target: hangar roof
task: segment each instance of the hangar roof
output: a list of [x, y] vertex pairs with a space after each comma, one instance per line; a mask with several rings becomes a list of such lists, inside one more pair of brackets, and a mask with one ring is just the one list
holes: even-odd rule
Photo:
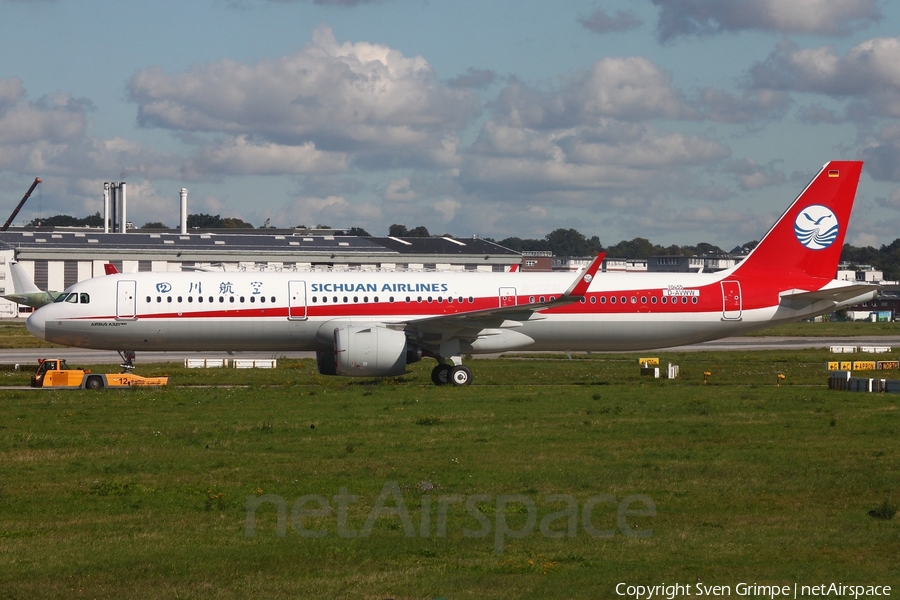
[[441, 237], [369, 237], [314, 235], [291, 233], [267, 233], [263, 234], [231, 233], [227, 230], [192, 232], [184, 235], [177, 232], [150, 232], [108, 233], [87, 229], [54, 228], [47, 229], [11, 230], [0, 233], [0, 246], [16, 249], [17, 258], [54, 259], [66, 258], [77, 259], [122, 257], [164, 260], [209, 260], [210, 256], [219, 260], [231, 258], [249, 260], [331, 260], [356, 261], [367, 257], [399, 261], [421, 259], [431, 262], [442, 262], [441, 257], [471, 260], [475, 258], [507, 264], [518, 261], [521, 254], [497, 244], [480, 238], [460, 239]]

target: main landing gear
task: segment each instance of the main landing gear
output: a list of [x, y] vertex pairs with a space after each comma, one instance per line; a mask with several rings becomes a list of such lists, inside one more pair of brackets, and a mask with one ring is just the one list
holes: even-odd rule
[[473, 376], [471, 370], [461, 364], [453, 364], [446, 362], [439, 362], [437, 366], [431, 371], [431, 377], [434, 384], [440, 386], [440, 385], [451, 384], [457, 386], [466, 386], [470, 384]]

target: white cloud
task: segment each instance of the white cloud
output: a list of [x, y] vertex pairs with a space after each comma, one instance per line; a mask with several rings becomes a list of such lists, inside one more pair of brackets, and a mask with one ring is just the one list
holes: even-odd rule
[[878, 240], [878, 236], [870, 233], [859, 233], [853, 237], [852, 241], [848, 241], [852, 246], [861, 247], [879, 247], [880, 245]]
[[299, 145], [285, 145], [268, 142], [252, 142], [245, 136], [237, 136], [219, 144], [203, 147], [184, 172], [186, 176], [214, 173], [232, 175], [270, 175], [315, 173], [320, 174], [346, 171], [348, 167], [346, 154], [338, 152], [324, 152], [317, 150], [312, 142]]
[[609, 15], [602, 9], [597, 9], [589, 17], [582, 17], [578, 19], [583, 26], [594, 33], [602, 34], [625, 31], [637, 28], [641, 26], [642, 22], [633, 11], [626, 11], [618, 10], [615, 15]]
[[781, 184], [786, 182], [786, 176], [782, 171], [778, 170], [774, 163], [770, 163], [766, 165], [760, 165], [751, 159], [741, 159], [731, 161], [726, 165], [724, 170], [733, 175], [742, 190], [749, 190]]
[[838, 56], [832, 46], [803, 49], [789, 42], [782, 42], [766, 60], [753, 66], [750, 71], [753, 88], [824, 94], [839, 99], [853, 98], [865, 101], [875, 115], [900, 118], [900, 38], [878, 38], [863, 42], [853, 47], [843, 56]]
[[652, 0], [660, 9], [657, 32], [660, 41], [669, 41], [680, 36], [705, 35], [746, 30], [759, 30], [783, 33], [806, 33], [832, 35], [846, 35], [880, 20], [882, 16], [877, 0]]
[[698, 117], [697, 112], [686, 104], [681, 93], [671, 86], [671, 77], [648, 59], [641, 57], [622, 58], [605, 58], [595, 62], [587, 71], [576, 73], [563, 82], [559, 91], [544, 91], [532, 88], [518, 81], [511, 82], [501, 93], [497, 103], [497, 111], [512, 125], [541, 129], [570, 127], [574, 125], [594, 123], [605, 116], [626, 120], [640, 120], [652, 118], [686, 119]]
[[452, 198], [445, 198], [440, 200], [439, 200], [432, 203], [432, 207], [436, 213], [442, 217], [445, 222], [449, 222], [455, 217], [456, 213], [462, 206], [460, 202]]
[[368, 224], [382, 219], [382, 212], [377, 205], [367, 202], [353, 203], [343, 196], [335, 196], [319, 197], [308, 196], [299, 198], [283, 208], [273, 216], [273, 221], [277, 223], [289, 223], [294, 226], [302, 224], [309, 226], [320, 224], [326, 224], [333, 227], [347, 227]]
[[552, 131], [542, 131], [501, 125], [493, 122], [486, 123], [462, 168], [461, 177], [468, 187], [501, 188], [518, 192], [531, 192], [627, 188], [660, 189], [667, 188], [686, 166], [706, 164], [728, 158], [730, 150], [718, 142], [697, 136], [656, 131], [646, 126], [605, 119], [599, 127], [583, 127]]
[[[477, 113], [477, 101], [470, 91], [441, 84], [428, 62], [420, 57], [409, 58], [386, 46], [363, 42], [338, 44], [329, 28], [321, 27], [315, 31], [312, 43], [299, 53], [249, 65], [227, 60], [194, 66], [187, 72], [169, 76], [156, 67], [138, 72], [129, 83], [130, 98], [138, 104], [140, 124], [179, 131], [223, 133], [236, 136], [246, 135], [279, 145], [303, 145], [311, 143], [322, 152], [352, 152], [356, 161], [377, 166], [395, 166], [399, 163], [447, 162], [447, 139]], [[380, 164], [387, 154], [390, 164]]]
[[411, 202], [419, 199], [420, 195], [411, 188], [409, 178], [393, 179], [387, 185], [384, 192], [384, 199], [391, 202]]

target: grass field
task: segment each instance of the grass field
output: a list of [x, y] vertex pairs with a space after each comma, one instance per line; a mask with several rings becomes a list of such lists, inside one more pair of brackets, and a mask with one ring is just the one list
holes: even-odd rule
[[61, 346], [46, 342], [31, 335], [27, 330], [25, 326], [25, 318], [7, 319], [0, 320], [0, 348], [38, 348], [42, 347], [51, 348]]
[[[277, 371], [185, 370], [173, 365], [145, 365], [140, 374], [170, 374], [175, 385], [165, 389], [90, 392], [0, 390], [0, 597], [171, 598], [612, 598], [616, 584], [692, 583], [735, 585], [741, 582], [793, 585], [829, 583], [899, 585], [900, 517], [887, 518], [900, 499], [899, 395], [832, 392], [825, 387], [827, 352], [657, 353], [681, 366], [680, 380], [641, 379], [635, 356], [470, 360], [478, 384], [467, 388], [436, 388], [429, 383], [430, 362], [418, 363], [412, 376], [382, 381], [319, 377], [311, 361], [280, 361]], [[262, 500], [285, 501], [284, 536], [279, 536], [276, 502], [260, 503], [248, 537], [248, 496], [252, 505]], [[0, 373], [0, 385], [27, 382], [27, 374]]]
[[[799, 322], [780, 326], [749, 334], [749, 336], [786, 336], [809, 337], [843, 337], [900, 335], [900, 322], [881, 322], [877, 323], [861, 322]], [[25, 318], [0, 320], [0, 348], [36, 348], [40, 347], [57, 348], [61, 346], [40, 340], [30, 335], [25, 327]]]

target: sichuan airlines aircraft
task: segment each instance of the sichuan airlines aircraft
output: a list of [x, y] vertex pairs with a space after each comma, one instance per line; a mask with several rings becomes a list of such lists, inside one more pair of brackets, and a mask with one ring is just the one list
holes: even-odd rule
[[120, 351], [213, 350], [316, 351], [320, 373], [354, 376], [393, 376], [405, 373], [408, 364], [427, 356], [439, 362], [431, 373], [435, 384], [469, 385], [473, 374], [460, 360], [461, 355], [518, 350], [645, 350], [693, 343], [734, 335], [821, 314], [875, 297], [874, 286], [834, 280], [862, 167], [859, 161], [836, 161], [826, 164], [752, 252], [739, 265], [718, 273], [598, 273], [602, 255], [575, 277], [566, 273], [352, 272], [260, 273], [169, 272], [114, 274], [79, 282], [28, 318], [27, 327], [37, 337], [63, 345]]

